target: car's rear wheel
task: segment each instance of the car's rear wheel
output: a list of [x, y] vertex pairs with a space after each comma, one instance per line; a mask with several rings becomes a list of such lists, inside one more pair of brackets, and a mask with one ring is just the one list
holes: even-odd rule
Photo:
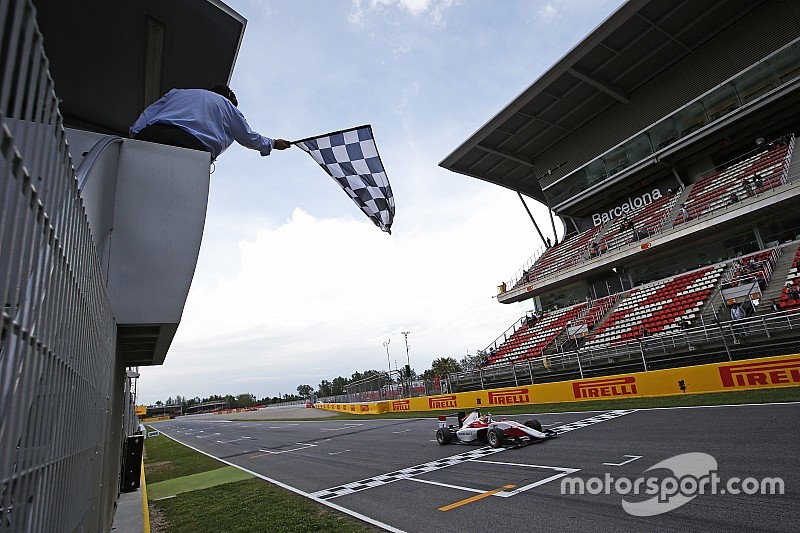
[[542, 431], [542, 427], [541, 423], [537, 420], [536, 419], [532, 419], [525, 422], [524, 425], [535, 430], [540, 432]]
[[446, 445], [452, 443], [452, 433], [450, 429], [446, 428], [439, 428], [436, 433], [436, 438], [437, 442], [441, 445]]
[[494, 428], [488, 430], [487, 435], [487, 443], [493, 448], [499, 448], [502, 444], [503, 434], [501, 430]]

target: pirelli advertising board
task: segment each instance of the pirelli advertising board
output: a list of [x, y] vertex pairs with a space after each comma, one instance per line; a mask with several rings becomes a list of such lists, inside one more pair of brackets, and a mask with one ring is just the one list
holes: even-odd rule
[[519, 386], [515, 387], [359, 404], [318, 404], [314, 407], [354, 414], [374, 414], [386, 412], [455, 410], [497, 406], [597, 400], [636, 397], [648, 397], [730, 391], [791, 386], [800, 386], [800, 355], [783, 356], [696, 366], [569, 381]]

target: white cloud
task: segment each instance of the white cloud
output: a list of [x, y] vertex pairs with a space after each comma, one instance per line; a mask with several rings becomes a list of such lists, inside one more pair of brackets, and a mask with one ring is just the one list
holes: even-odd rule
[[356, 24], [360, 24], [363, 22], [364, 12], [362, 2], [362, 0], [352, 0], [351, 5], [351, 10], [348, 16], [349, 22]]
[[[506, 265], [521, 262], [513, 243], [530, 228], [514, 231], [523, 221], [518, 210], [502, 209], [512, 194], [495, 188], [467, 208], [458, 226], [428, 227], [405, 234], [385, 235], [354, 208], [353, 217], [319, 220], [298, 208], [281, 227], [260, 230], [255, 240], [239, 243], [239, 270], [208, 288], [192, 288], [180, 327], [164, 367], [144, 370], [147, 391], [155, 399], [180, 394], [186, 396], [249, 392], [262, 396], [294, 391], [295, 386], [307, 382], [316, 388], [321, 380], [372, 368], [383, 369], [386, 361], [382, 343], [390, 337], [397, 364], [405, 364], [400, 331], [410, 331], [411, 365], [423, 372], [437, 356], [460, 356], [484, 347], [525, 311], [520, 306], [499, 306], [492, 297]], [[510, 228], [504, 235], [495, 235], [495, 223]]]
[[[445, 10], [457, 3], [457, 0], [368, 0], [368, 10], [380, 12], [388, 8], [395, 7], [413, 17], [418, 18], [426, 14], [429, 21], [436, 25], [444, 25], [444, 19], [443, 15]], [[352, 0], [350, 13], [347, 18], [351, 23], [358, 24], [363, 24], [365, 13], [364, 0]]]
[[550, 20], [554, 19], [557, 15], [559, 11], [558, 7], [557, 7], [551, 3], [548, 3], [540, 8], [537, 14], [540, 19], [546, 20]]

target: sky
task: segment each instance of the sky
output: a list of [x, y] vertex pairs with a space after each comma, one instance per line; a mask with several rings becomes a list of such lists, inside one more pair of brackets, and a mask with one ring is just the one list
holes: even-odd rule
[[[391, 236], [380, 231], [309, 156], [296, 147], [264, 157], [235, 143], [214, 163], [205, 229], [196, 271], [178, 331], [162, 366], [140, 368], [138, 403], [150, 404], [171, 398], [250, 393], [259, 398], [295, 393], [301, 383], [317, 389], [320, 382], [371, 369], [385, 370], [409, 363], [420, 374], [438, 357], [461, 358], [485, 348], [531, 308], [533, 303], [501, 304], [496, 301], [497, 285], [511, 278], [543, 243], [514, 191], [443, 169], [437, 164], [482, 126], [620, 6], [620, 0], [291, 0], [226, 0], [248, 22], [230, 84], [252, 129], [268, 137], [295, 140], [370, 123], [397, 203]], [[553, 236], [546, 208], [529, 199], [528, 204], [545, 236]]]

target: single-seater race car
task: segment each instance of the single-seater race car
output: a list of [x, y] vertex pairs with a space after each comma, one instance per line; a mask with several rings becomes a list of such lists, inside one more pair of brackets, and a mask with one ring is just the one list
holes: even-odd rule
[[557, 433], [549, 429], [543, 430], [540, 422], [534, 419], [528, 420], [524, 424], [508, 419], [493, 419], [491, 415], [481, 416], [480, 410], [476, 409], [466, 417], [461, 413], [439, 416], [439, 427], [436, 433], [436, 440], [441, 445], [457, 443], [487, 444], [493, 448], [497, 448], [505, 444], [514, 444], [518, 446], [557, 436]]

